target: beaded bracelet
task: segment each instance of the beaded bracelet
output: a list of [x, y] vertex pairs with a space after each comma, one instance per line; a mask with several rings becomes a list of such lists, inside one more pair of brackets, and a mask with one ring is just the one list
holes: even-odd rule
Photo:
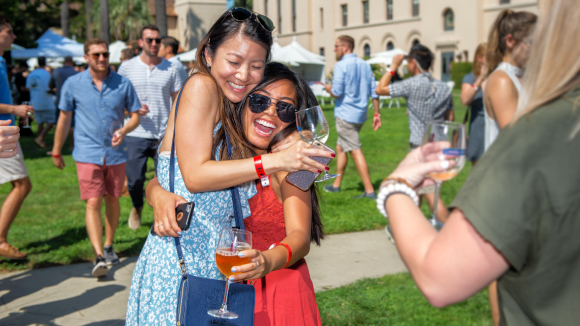
[[415, 191], [411, 186], [405, 179], [401, 178], [388, 178], [383, 181], [380, 187], [377, 197], [377, 207], [381, 214], [387, 218], [388, 218], [387, 213], [385, 207], [385, 203], [388, 197], [394, 194], [399, 193], [404, 194], [410, 197], [418, 207], [419, 203], [419, 197]]

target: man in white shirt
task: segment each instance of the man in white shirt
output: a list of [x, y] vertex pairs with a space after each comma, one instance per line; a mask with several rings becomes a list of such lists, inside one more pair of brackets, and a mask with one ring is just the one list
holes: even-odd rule
[[141, 213], [143, 206], [143, 190], [148, 157], [158, 160], [156, 156], [158, 142], [164, 135], [171, 106], [172, 100], [178, 93], [185, 77], [183, 69], [161, 57], [157, 55], [161, 45], [161, 39], [158, 27], [154, 25], [147, 25], [142, 30], [138, 45], [142, 47], [142, 54], [123, 63], [120, 67], [118, 73], [131, 81], [141, 103], [142, 107], [139, 111], [141, 117], [139, 126], [132, 132], [127, 135], [125, 139], [128, 145], [129, 157], [126, 163], [126, 171], [128, 182], [128, 189], [131, 196], [133, 206], [128, 221], [130, 229], [138, 229], [141, 224]]
[[47, 93], [52, 89], [49, 86], [51, 75], [45, 68], [46, 64], [46, 58], [42, 56], [38, 58], [38, 67], [27, 76], [26, 83], [26, 87], [30, 92], [31, 103], [35, 110], [35, 118], [38, 125], [38, 135], [34, 140], [37, 145], [41, 148], [45, 148], [44, 137], [56, 122], [56, 108], [51, 94]]
[[167, 36], [161, 37], [161, 43], [158, 54], [159, 57], [162, 57], [171, 62], [177, 65], [182, 68], [186, 75], [186, 69], [176, 55], [178, 51], [179, 47], [179, 41], [173, 37]]

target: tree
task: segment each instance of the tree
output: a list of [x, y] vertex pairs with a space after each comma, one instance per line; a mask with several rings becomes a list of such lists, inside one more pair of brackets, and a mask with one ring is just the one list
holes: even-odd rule
[[155, 0], [155, 12], [156, 24], [160, 30], [160, 34], [163, 36], [167, 36], [167, 23], [166, 4], [165, 0]]
[[[112, 40], [120, 40], [125, 41], [140, 38], [140, 32], [143, 26], [153, 23], [152, 17], [149, 13], [147, 6], [147, 2], [142, 0], [109, 0], [108, 3], [109, 9], [108, 14], [111, 24], [109, 30], [109, 34]], [[95, 23], [93, 27], [94, 31], [100, 31], [100, 22], [99, 18], [100, 14], [100, 2], [96, 2], [96, 5], [93, 6], [92, 16]]]
[[91, 13], [93, 5], [93, 1], [91, 0], [85, 0], [84, 4], [85, 6], [85, 16], [86, 36], [87, 40], [91, 39], [93, 38], [92, 21], [92, 17]]
[[70, 38], [69, 27], [69, 5], [68, 0], [64, 0], [61, 5], [61, 15], [60, 19], [61, 23], [62, 35], [65, 37]]
[[233, 7], [241, 7], [252, 10], [253, 6], [253, 1], [251, 0], [235, 0], [234, 3]]
[[109, 13], [109, 9], [108, 0], [100, 0], [100, 38], [104, 40], [109, 44], [110, 44], [110, 40]]
[[1, 0], [0, 12], [9, 20], [16, 36], [17, 36], [16, 43], [27, 48], [34, 48], [37, 46], [35, 42], [50, 26], [60, 26], [60, 1], [56, 3], [51, 0], [23, 1], [18, 0]]

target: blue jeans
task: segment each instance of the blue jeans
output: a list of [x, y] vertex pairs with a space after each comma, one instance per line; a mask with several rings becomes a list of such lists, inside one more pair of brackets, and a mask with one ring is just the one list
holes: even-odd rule
[[145, 181], [145, 175], [147, 168], [147, 162], [148, 158], [153, 158], [155, 162], [155, 169], [157, 165], [157, 147], [160, 140], [154, 139], [148, 139], [126, 136], [124, 141], [127, 143], [129, 157], [126, 163], [126, 173], [128, 180], [128, 188], [131, 198], [133, 207], [138, 208], [142, 208], [144, 204], [144, 193], [143, 189]]

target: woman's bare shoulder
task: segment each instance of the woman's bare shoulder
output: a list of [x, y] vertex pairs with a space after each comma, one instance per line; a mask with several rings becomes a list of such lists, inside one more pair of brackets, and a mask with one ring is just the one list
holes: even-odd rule
[[203, 91], [208, 92], [212, 94], [217, 94], [217, 86], [215, 80], [211, 76], [204, 74], [198, 74], [200, 73], [192, 75], [186, 83], [184, 88], [184, 92], [187, 93]]

